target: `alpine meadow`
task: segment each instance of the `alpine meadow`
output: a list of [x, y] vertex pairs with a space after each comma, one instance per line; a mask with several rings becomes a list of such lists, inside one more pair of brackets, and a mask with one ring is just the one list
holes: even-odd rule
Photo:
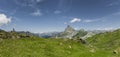
[[0, 0], [0, 57], [120, 57], [120, 0], [71, 0]]

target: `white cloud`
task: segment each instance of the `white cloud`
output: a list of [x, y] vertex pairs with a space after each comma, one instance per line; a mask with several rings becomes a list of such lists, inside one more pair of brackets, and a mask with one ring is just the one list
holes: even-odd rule
[[36, 0], [36, 2], [42, 2], [44, 0]]
[[65, 26], [67, 23], [68, 22], [64, 22]]
[[117, 0], [117, 1], [110, 3], [108, 6], [120, 5], [120, 0]]
[[116, 28], [105, 28], [102, 30], [114, 30]]
[[77, 30], [80, 29], [76, 27], [73, 29]]
[[111, 14], [113, 15], [120, 15], [120, 11], [118, 12]]
[[99, 21], [104, 22], [104, 19], [87, 19], [83, 20], [85, 19], [74, 18], [69, 22], [71, 23], [80, 22], [87, 23], [98, 22]]
[[107, 27], [105, 28], [97, 28], [97, 30], [104, 30], [108, 31], [111, 30], [115, 30], [119, 28]]
[[11, 18], [9, 18], [4, 14], [0, 14], [0, 26], [5, 24], [9, 24], [7, 23], [11, 22]]
[[37, 3], [39, 3], [43, 1], [44, 0], [16, 0], [14, 1], [17, 5], [21, 6], [26, 7], [28, 6], [33, 8], [36, 7]]
[[61, 11], [57, 10], [53, 12], [56, 14], [58, 14], [63, 13]]
[[39, 16], [43, 15], [40, 10], [37, 10], [31, 14], [34, 16]]
[[80, 22], [82, 20], [78, 18], [74, 18], [69, 22], [71, 23]]
[[0, 9], [0, 12], [8, 12], [2, 9]]
[[88, 22], [93, 22], [93, 20], [84, 20], [83, 22], [90, 23]]
[[88, 23], [97, 21], [101, 21], [97, 19], [92, 20], [88, 19], [87, 20], [83, 20], [83, 22]]
[[120, 3], [117, 2], [109, 4], [109, 6], [120, 5], [118, 4]]

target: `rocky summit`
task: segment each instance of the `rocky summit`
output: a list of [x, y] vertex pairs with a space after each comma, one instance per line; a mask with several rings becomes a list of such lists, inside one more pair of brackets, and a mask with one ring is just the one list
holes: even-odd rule
[[65, 27], [65, 30], [57, 35], [56, 38], [70, 38], [70, 39], [78, 32], [76, 30], [69, 25], [68, 25], [66, 29]]

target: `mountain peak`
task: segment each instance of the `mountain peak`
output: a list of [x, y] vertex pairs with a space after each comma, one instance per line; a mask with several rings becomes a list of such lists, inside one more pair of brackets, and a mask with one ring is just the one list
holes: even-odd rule
[[64, 32], [71, 32], [75, 31], [74, 27], [73, 29], [70, 25], [68, 25]]

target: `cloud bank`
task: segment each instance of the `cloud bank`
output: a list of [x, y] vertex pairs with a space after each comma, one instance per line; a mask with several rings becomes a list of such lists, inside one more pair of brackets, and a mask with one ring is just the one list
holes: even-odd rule
[[42, 2], [44, 0], [36, 0], [36, 2]]
[[34, 16], [39, 16], [43, 15], [40, 10], [37, 10], [31, 14]]
[[11, 18], [9, 18], [4, 14], [0, 14], [0, 26], [7, 24], [10, 22], [11, 22]]
[[[101, 21], [102, 21], [103, 23], [104, 19], [84, 19], [76, 18], [72, 18], [74, 19], [70, 20], [70, 23], [75, 23], [79, 22], [86, 23], [91, 23]], [[65, 23], [64, 22], [64, 24], [65, 24]]]
[[89, 19], [86, 19], [88, 20], [83, 20], [84, 23], [89, 23], [98, 21], [102, 21], [101, 20], [97, 19], [91, 19], [93, 20]]
[[71, 23], [80, 22], [82, 20], [78, 18], [74, 18], [69, 22]]

